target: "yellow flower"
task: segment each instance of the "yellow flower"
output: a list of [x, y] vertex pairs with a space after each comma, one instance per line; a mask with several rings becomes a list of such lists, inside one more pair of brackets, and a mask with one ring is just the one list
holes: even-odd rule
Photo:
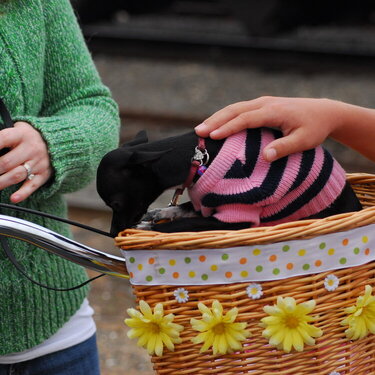
[[172, 351], [174, 350], [174, 344], [181, 343], [180, 334], [184, 327], [173, 322], [174, 318], [174, 314], [169, 314], [164, 317], [163, 305], [159, 302], [154, 308], [154, 313], [146, 301], [140, 300], [139, 305], [141, 312], [133, 308], [126, 310], [131, 318], [125, 320], [125, 324], [131, 328], [127, 334], [130, 339], [138, 338], [138, 346], [145, 347], [150, 355], [156, 354], [158, 356], [162, 356], [164, 347], [165, 346]]
[[349, 316], [343, 320], [341, 324], [344, 325], [348, 325], [349, 327], [345, 332], [348, 339], [355, 340], [363, 338], [367, 336], [369, 332], [375, 335], [375, 298], [372, 294], [372, 287], [369, 285], [365, 285], [365, 295], [357, 297], [356, 305], [345, 309], [346, 314]]
[[304, 344], [311, 345], [315, 344], [315, 338], [322, 336], [322, 330], [314, 326], [309, 324], [314, 318], [307, 315], [315, 308], [315, 301], [311, 300], [303, 303], [297, 304], [294, 298], [290, 297], [278, 297], [276, 306], [265, 306], [264, 310], [269, 316], [261, 319], [261, 326], [265, 328], [261, 334], [268, 339], [270, 344], [289, 353], [293, 347], [297, 351], [302, 351], [304, 348]]
[[212, 304], [212, 310], [207, 307], [202, 303], [197, 304], [202, 316], [202, 320], [199, 320], [192, 318], [191, 323], [193, 329], [200, 332], [196, 337], [192, 338], [192, 342], [196, 344], [203, 343], [200, 352], [207, 351], [211, 346], [213, 349], [213, 354], [224, 354], [243, 349], [241, 342], [250, 336], [250, 332], [246, 331], [246, 323], [236, 323], [234, 322], [238, 314], [238, 308], [233, 308], [223, 315], [223, 308], [219, 301], [214, 300]]

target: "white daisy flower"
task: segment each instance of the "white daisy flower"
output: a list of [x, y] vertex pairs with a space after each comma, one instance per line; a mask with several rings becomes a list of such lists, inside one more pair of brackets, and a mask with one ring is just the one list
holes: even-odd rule
[[339, 280], [335, 275], [331, 274], [327, 276], [324, 281], [324, 285], [326, 289], [326, 290], [331, 291], [335, 291], [339, 284]]
[[246, 289], [247, 294], [249, 298], [254, 299], [258, 299], [263, 295], [262, 286], [259, 284], [255, 283], [251, 283]]
[[189, 295], [187, 290], [183, 288], [179, 288], [174, 291], [174, 293], [175, 299], [180, 303], [186, 303], [189, 299]]

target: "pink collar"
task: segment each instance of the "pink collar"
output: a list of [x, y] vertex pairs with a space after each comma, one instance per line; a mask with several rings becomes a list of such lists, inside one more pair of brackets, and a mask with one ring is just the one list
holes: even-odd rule
[[206, 169], [205, 165], [209, 162], [209, 155], [205, 146], [205, 142], [204, 138], [198, 137], [198, 144], [195, 148], [195, 152], [191, 160], [191, 165], [188, 177], [187, 178], [181, 188], [177, 188], [169, 205], [170, 206], [177, 206], [179, 197], [183, 194], [185, 188], [189, 188], [193, 184], [194, 178], [197, 174], [202, 175]]

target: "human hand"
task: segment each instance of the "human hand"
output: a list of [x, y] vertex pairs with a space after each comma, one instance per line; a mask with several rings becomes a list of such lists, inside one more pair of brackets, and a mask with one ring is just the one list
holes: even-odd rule
[[323, 142], [335, 128], [341, 126], [343, 114], [341, 106], [345, 103], [327, 99], [272, 97], [261, 97], [256, 99], [232, 104], [218, 111], [195, 128], [197, 135], [204, 137], [209, 136], [213, 139], [221, 139], [247, 128], [268, 127], [275, 127], [280, 129], [284, 136], [270, 143], [264, 150], [264, 158], [270, 162], [292, 153], [307, 150], [315, 147]]
[[[9, 197], [13, 203], [19, 203], [27, 198], [50, 178], [52, 174], [52, 168], [46, 144], [39, 132], [28, 123], [19, 121], [15, 123], [13, 128], [7, 128], [0, 131], [0, 149], [6, 148], [10, 148], [10, 151], [0, 157], [0, 190], [10, 186], [24, 181], [21, 187]], [[29, 173], [27, 170], [27, 166], [31, 169]]]

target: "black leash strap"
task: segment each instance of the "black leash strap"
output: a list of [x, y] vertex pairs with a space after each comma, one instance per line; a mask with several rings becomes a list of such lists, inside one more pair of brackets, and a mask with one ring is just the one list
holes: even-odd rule
[[[56, 288], [45, 285], [34, 280], [25, 272], [23, 267], [16, 259], [9, 245], [8, 239], [4, 236], [0, 235], [0, 243], [5, 254], [17, 270], [26, 278], [33, 283], [46, 289], [56, 291], [62, 292], [75, 290], [82, 287], [91, 282], [105, 275], [106, 274], [101, 274], [84, 282], [84, 283], [78, 285], [70, 288]], [[0, 203], [0, 214], [2, 212], [1, 207], [11, 209], [27, 212], [41, 216], [47, 217], [54, 220], [57, 220], [89, 230], [93, 231], [102, 235], [113, 237], [108, 233], [95, 228], [94, 228], [52, 215], [45, 213], [4, 203]], [[0, 130], [7, 128], [13, 127], [13, 122], [9, 112], [2, 99], [0, 97], [0, 115], [4, 123], [0, 125]], [[2, 149], [0, 152], [0, 157], [10, 150]], [[0, 199], [1, 197], [1, 192], [0, 193]]]

